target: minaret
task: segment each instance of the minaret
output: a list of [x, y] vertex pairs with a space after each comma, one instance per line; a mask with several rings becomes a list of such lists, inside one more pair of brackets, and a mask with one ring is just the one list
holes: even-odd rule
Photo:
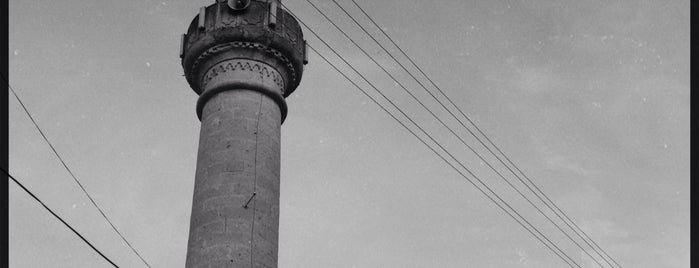
[[301, 79], [306, 57], [306, 46], [300, 26], [290, 14], [282, 9], [279, 0], [217, 0], [215, 4], [201, 8], [182, 38], [180, 54], [186, 79], [191, 87], [199, 96], [196, 109], [201, 125], [186, 262], [186, 267], [277, 267], [279, 215], [280, 155], [280, 129], [287, 113], [285, 98], [295, 90]]

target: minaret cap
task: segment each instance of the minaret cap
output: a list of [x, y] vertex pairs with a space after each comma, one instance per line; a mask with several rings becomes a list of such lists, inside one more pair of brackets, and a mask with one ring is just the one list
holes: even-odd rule
[[183, 35], [180, 53], [186, 79], [194, 91], [198, 94], [202, 94], [201, 81], [202, 67], [201, 63], [231, 49], [243, 48], [256, 50], [276, 59], [285, 70], [281, 70], [285, 75], [283, 98], [289, 96], [296, 88], [300, 82], [303, 71], [303, 66], [306, 62], [306, 45], [300, 25], [292, 15], [281, 8], [280, 0], [217, 0], [215, 4], [202, 8], [199, 15], [194, 18], [190, 24], [187, 33]]

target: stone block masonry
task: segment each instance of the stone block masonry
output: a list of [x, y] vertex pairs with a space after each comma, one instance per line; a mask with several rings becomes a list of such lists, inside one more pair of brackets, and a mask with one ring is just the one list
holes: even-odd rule
[[186, 263], [186, 267], [277, 267], [279, 211], [280, 159], [280, 137], [281, 125], [287, 114], [285, 98], [294, 91], [300, 82], [305, 62], [305, 43], [300, 27], [294, 18], [280, 7], [278, 0], [259, 1], [253, 0], [247, 5], [242, 1], [235, 2], [232, 9], [227, 0], [217, 0], [215, 4], [200, 9], [199, 15], [193, 19], [182, 41], [180, 54], [187, 81], [199, 97], [196, 110], [201, 124]]
[[[251, 262], [258, 262], [260, 267], [276, 267], [279, 214], [279, 200], [280, 136], [281, 114], [277, 105], [272, 99], [259, 92], [250, 90], [233, 90], [220, 93], [209, 100], [203, 109], [192, 213], [190, 225], [189, 248], [191, 258], [187, 257], [187, 267], [249, 267]], [[249, 206], [244, 207], [250, 199]]]

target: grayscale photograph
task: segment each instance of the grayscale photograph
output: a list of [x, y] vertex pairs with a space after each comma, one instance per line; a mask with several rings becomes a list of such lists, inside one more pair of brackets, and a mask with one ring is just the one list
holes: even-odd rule
[[30, 1], [8, 0], [8, 72], [0, 74], [8, 89], [8, 163], [0, 169], [8, 178], [8, 268], [56, 267], [317, 268], [548, 268], [690, 268], [690, 0], [558, 0], [439, 0], [206, 0]]

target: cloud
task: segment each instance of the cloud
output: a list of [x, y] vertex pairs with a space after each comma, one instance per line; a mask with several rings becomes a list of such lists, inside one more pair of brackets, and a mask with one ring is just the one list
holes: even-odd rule
[[580, 161], [577, 161], [569, 157], [561, 155], [557, 155], [555, 156], [551, 156], [545, 159], [544, 160], [544, 164], [546, 168], [553, 170], [565, 170], [581, 176], [588, 176], [591, 172], [580, 163]]
[[561, 85], [561, 80], [552, 68], [544, 66], [538, 66], [536, 67], [515, 67], [515, 76], [513, 80], [513, 83], [516, 88], [526, 92], [535, 93], [541, 93], [556, 89], [557, 85]]
[[582, 230], [589, 234], [593, 234], [597, 237], [603, 237], [607, 239], [623, 239], [629, 237], [629, 232], [622, 229], [617, 224], [610, 220], [600, 219], [593, 219], [589, 220], [581, 221], [579, 225]]
[[526, 266], [528, 267], [531, 262], [530, 258], [527, 253], [524, 249], [518, 248], [517, 250], [517, 254], [519, 257], [518, 261], [520, 265]]

